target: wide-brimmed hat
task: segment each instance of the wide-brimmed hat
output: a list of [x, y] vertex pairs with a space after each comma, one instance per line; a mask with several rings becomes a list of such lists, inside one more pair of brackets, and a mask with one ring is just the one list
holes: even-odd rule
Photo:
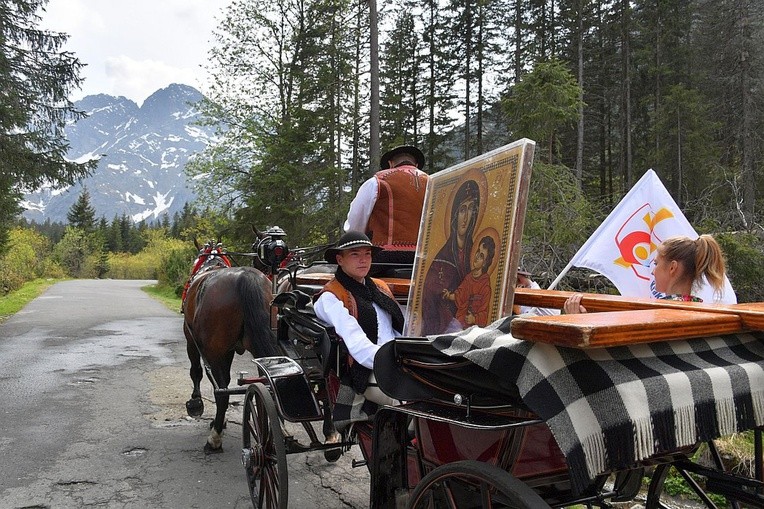
[[402, 154], [411, 154], [415, 159], [417, 168], [423, 169], [425, 164], [425, 158], [423, 153], [417, 147], [406, 145], [402, 145], [394, 148], [383, 154], [380, 161], [380, 165], [383, 170], [389, 168], [390, 160], [396, 156]]
[[372, 254], [382, 250], [382, 248], [373, 245], [367, 235], [359, 231], [348, 231], [340, 237], [337, 243], [333, 247], [326, 250], [324, 257], [327, 262], [332, 263], [336, 263], [336, 255], [345, 250], [361, 247], [370, 247], [372, 250]]

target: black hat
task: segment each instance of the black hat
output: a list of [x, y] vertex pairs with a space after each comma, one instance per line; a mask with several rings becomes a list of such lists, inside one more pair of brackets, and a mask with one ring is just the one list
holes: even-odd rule
[[327, 249], [324, 257], [327, 262], [332, 263], [336, 263], [336, 255], [345, 250], [361, 247], [370, 247], [372, 250], [372, 254], [382, 250], [382, 248], [377, 246], [372, 245], [370, 239], [363, 233], [359, 231], [349, 231], [342, 235], [334, 247]]
[[389, 168], [389, 164], [391, 159], [400, 154], [411, 154], [415, 159], [417, 168], [423, 169], [425, 164], [425, 158], [423, 153], [416, 147], [407, 145], [403, 145], [394, 148], [385, 153], [381, 158], [380, 163], [381, 168], [385, 169]]

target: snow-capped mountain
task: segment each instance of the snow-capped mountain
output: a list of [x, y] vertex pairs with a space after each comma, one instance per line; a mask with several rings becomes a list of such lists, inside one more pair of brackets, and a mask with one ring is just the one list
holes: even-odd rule
[[72, 160], [83, 161], [98, 156], [102, 157], [94, 174], [75, 185], [64, 189], [43, 188], [26, 196], [23, 204], [26, 218], [40, 223], [46, 220], [65, 222], [67, 213], [78, 197], [83, 187], [87, 187], [97, 218], [104, 217], [110, 222], [115, 216], [129, 215], [136, 222], [158, 220], [164, 213], [171, 216], [195, 198], [184, 173], [185, 163], [210, 143], [213, 135], [212, 127], [192, 125], [201, 116], [197, 104], [202, 98], [201, 93], [190, 86], [173, 84], [156, 92], [146, 99], [141, 107], [129, 99], [100, 94], [86, 97], [75, 103], [77, 109], [87, 112], [88, 117], [68, 126], [66, 131], [70, 147], [67, 157]]

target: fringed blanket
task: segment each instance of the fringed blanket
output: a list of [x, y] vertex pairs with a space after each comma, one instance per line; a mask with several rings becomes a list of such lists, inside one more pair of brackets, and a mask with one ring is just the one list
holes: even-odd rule
[[474, 327], [455, 335], [431, 337], [434, 347], [450, 356], [464, 357], [517, 385], [523, 402], [547, 423], [566, 457], [574, 490], [580, 493], [597, 474], [634, 467], [638, 461], [660, 453], [764, 425], [764, 332], [596, 349], [574, 349], [515, 339], [508, 333], [511, 319], [503, 319], [485, 328]]

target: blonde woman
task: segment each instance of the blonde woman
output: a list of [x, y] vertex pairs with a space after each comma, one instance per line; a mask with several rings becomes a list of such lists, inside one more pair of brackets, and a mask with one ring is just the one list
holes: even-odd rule
[[[725, 259], [720, 246], [713, 236], [705, 234], [694, 240], [685, 236], [677, 236], [666, 239], [659, 245], [652, 272], [655, 282], [655, 291], [666, 295], [661, 299], [695, 302], [702, 302], [702, 299], [692, 293], [699, 288], [704, 276], [713, 289], [715, 294], [721, 294], [724, 288], [725, 274]], [[586, 313], [586, 308], [581, 305], [582, 294], [575, 294], [566, 301], [563, 308], [564, 314]]]

